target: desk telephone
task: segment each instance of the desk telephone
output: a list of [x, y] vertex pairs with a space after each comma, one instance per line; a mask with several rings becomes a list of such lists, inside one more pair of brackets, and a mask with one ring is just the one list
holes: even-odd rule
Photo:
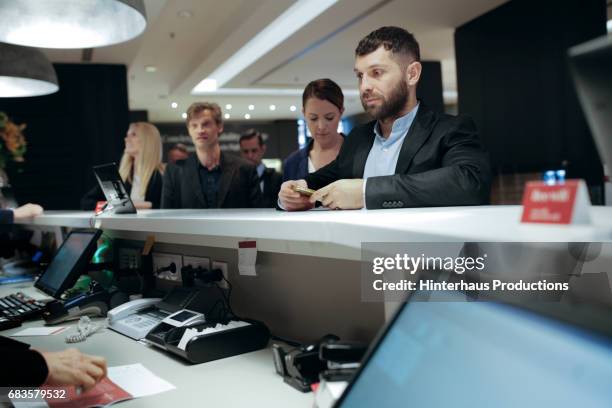
[[109, 328], [136, 340], [144, 338], [148, 332], [160, 322], [160, 315], [161, 311], [157, 310], [154, 306], [160, 302], [162, 298], [147, 298], [145, 299], [135, 299], [119, 306], [109, 311], [107, 315], [109, 319]]

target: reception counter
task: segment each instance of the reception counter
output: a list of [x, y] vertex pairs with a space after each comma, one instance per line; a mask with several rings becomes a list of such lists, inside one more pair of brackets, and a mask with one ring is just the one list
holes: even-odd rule
[[612, 241], [612, 207], [592, 207], [592, 224], [583, 226], [557, 226], [519, 223], [522, 206], [482, 206], [377, 210], [284, 212], [271, 209], [233, 210], [145, 210], [133, 215], [104, 215], [96, 217], [90, 212], [49, 211], [34, 220], [27, 220], [20, 223], [40, 227], [63, 227], [82, 228], [95, 226], [118, 238], [141, 239], [153, 233], [157, 242], [197, 245], [224, 248], [237, 248], [237, 243], [245, 239], [256, 240], [258, 251], [352, 260], [359, 260], [361, 256], [360, 250], [362, 242], [463, 242], [468, 241], [491, 242], [561, 242]]
[[[131, 245], [139, 248], [149, 235], [155, 238], [154, 252], [206, 257], [227, 263], [233, 288], [232, 307], [238, 315], [263, 320], [274, 335], [305, 342], [315, 340], [328, 333], [334, 333], [346, 340], [371, 341], [397, 304], [363, 301], [361, 289], [361, 246], [363, 242], [579, 242], [612, 242], [612, 207], [592, 207], [590, 225], [572, 226], [530, 225], [520, 223], [521, 206], [486, 206], [472, 207], [339, 211], [314, 211], [291, 213], [271, 210], [151, 210], [132, 215], [104, 215], [96, 217], [90, 212], [48, 211], [38, 218], [19, 222], [21, 228], [48, 230], [95, 227], [103, 229], [106, 236], [116, 239], [116, 246]], [[106, 355], [111, 365], [141, 362], [178, 386], [176, 390], [155, 398], [128, 402], [129, 406], [160, 406], [187, 392], [194, 392], [201, 383], [215, 390], [203, 403], [244, 405], [241, 395], [214, 384], [214, 377], [223, 382], [234, 379], [237, 372], [254, 376], [258, 379], [244, 393], [261, 388], [273, 393], [274, 401], [267, 400], [270, 406], [308, 406], [312, 397], [297, 393], [273, 373], [271, 351], [266, 350], [195, 366], [189, 366], [114, 333], [106, 331], [78, 346], [85, 352]], [[240, 275], [238, 268], [238, 242], [253, 239], [257, 245], [257, 276]], [[26, 339], [38, 347], [55, 350], [63, 348], [60, 339]]]
[[[363, 301], [360, 277], [362, 242], [575, 242], [612, 241], [612, 207], [592, 207], [592, 225], [574, 226], [528, 225], [520, 223], [521, 206], [486, 206], [481, 207], [424, 208], [414, 209], [334, 211], [283, 212], [270, 209], [248, 210], [161, 210], [140, 211], [134, 215], [104, 215], [96, 217], [90, 212], [49, 211], [35, 219], [21, 222], [24, 227], [41, 229], [95, 227], [103, 229], [106, 235], [122, 242], [142, 243], [151, 234], [155, 239], [154, 252], [204, 257], [228, 263], [229, 277], [234, 289], [232, 303], [238, 313], [265, 321], [275, 334], [302, 340], [315, 339], [326, 333], [336, 333], [345, 338], [364, 340], [372, 339], [396, 305]], [[253, 239], [257, 247], [257, 276], [240, 275], [238, 267], [238, 242]]]

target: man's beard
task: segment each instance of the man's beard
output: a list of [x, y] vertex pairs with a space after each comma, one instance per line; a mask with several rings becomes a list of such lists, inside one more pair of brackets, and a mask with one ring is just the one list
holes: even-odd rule
[[381, 120], [398, 117], [400, 113], [404, 108], [408, 100], [408, 86], [406, 81], [403, 78], [388, 97], [381, 96], [382, 100], [382, 104], [378, 107], [368, 107], [364, 101], [364, 94], [361, 95], [361, 100], [364, 110], [377, 120]]

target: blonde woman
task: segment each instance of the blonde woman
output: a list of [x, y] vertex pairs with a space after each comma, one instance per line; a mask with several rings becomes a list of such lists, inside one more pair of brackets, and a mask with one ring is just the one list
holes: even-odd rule
[[[130, 125], [125, 138], [125, 149], [119, 165], [119, 172], [134, 204], [139, 209], [160, 208], [162, 184], [162, 177], [165, 165], [161, 162], [162, 152], [162, 145], [159, 130], [153, 125], [146, 122], [137, 122]], [[82, 210], [94, 210], [97, 201], [103, 201], [104, 197], [100, 189], [98, 185], [83, 197], [81, 204]]]

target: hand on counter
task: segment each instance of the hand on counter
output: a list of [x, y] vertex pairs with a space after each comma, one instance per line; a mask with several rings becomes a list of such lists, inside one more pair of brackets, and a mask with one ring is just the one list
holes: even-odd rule
[[363, 188], [364, 179], [342, 179], [334, 182], [318, 190], [310, 197], [310, 202], [314, 205], [315, 201], [320, 201], [324, 207], [332, 209], [360, 209], [364, 207]]
[[79, 387], [86, 391], [92, 388], [107, 375], [107, 369], [106, 360], [102, 357], [83, 354], [78, 350], [73, 348], [58, 352], [40, 352], [45, 360], [48, 370], [48, 376], [44, 385], [56, 386], [73, 385]]
[[34, 217], [41, 215], [43, 213], [43, 209], [40, 205], [29, 203], [14, 209], [13, 212], [14, 219], [20, 219]]
[[137, 209], [152, 209], [152, 203], [149, 201], [134, 201], [134, 207]]
[[314, 207], [314, 203], [310, 202], [308, 197], [299, 193], [294, 190], [294, 186], [299, 186], [305, 188], [309, 188], [305, 180], [289, 180], [282, 184], [278, 195], [282, 208], [288, 211], [308, 210]]

